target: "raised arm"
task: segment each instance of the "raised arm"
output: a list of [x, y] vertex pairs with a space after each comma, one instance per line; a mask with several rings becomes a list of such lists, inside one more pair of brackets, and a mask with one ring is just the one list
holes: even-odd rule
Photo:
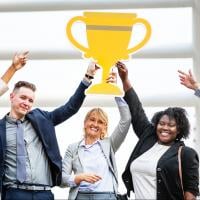
[[114, 152], [116, 152], [124, 140], [128, 132], [131, 122], [131, 116], [129, 108], [127, 104], [123, 98], [119, 97], [115, 97], [115, 100], [117, 104], [119, 111], [120, 115], [120, 119], [115, 129], [111, 135], [110, 138], [112, 147], [113, 147]]
[[179, 73], [180, 83], [186, 87], [195, 91], [195, 95], [199, 97], [200, 97], [200, 83], [197, 82], [194, 77], [190, 69], [188, 72], [188, 74], [180, 70], [178, 70]]
[[0, 96], [4, 94], [8, 89], [8, 86], [7, 85], [10, 80], [13, 76], [17, 70], [21, 69], [26, 63], [28, 54], [28, 51], [20, 54], [18, 54], [16, 53], [13, 58], [11, 66], [10, 66], [2, 76], [0, 82]]
[[17, 70], [21, 69], [26, 63], [28, 54], [28, 51], [27, 51], [25, 52], [24, 52], [20, 54], [18, 54], [16, 53], [13, 58], [11, 66], [9, 67], [1, 78], [6, 84], [8, 83], [13, 76]]
[[142, 106], [142, 104], [139, 99], [137, 95], [132, 86], [128, 77], [128, 70], [126, 66], [121, 62], [117, 62], [116, 65], [120, 77], [122, 81], [123, 86], [125, 93], [125, 94], [124, 98], [128, 105], [131, 113], [132, 123], [133, 128], [137, 136], [140, 137], [144, 131], [147, 127], [151, 126], [151, 124], [148, 119]]
[[[90, 85], [94, 75], [99, 68], [94, 62], [93, 62], [89, 64], [89, 65], [83, 79], [74, 93], [70, 98], [64, 105], [57, 108], [51, 112], [43, 112], [46, 117], [50, 119], [53, 122], [54, 126], [59, 124], [63, 122], [75, 114], [80, 108], [85, 98], [85, 91], [89, 86]], [[70, 86], [71, 85], [67, 86], [70, 87]]]

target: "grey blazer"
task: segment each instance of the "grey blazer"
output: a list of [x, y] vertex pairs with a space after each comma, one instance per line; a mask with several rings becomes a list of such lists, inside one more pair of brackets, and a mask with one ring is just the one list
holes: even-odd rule
[[[117, 168], [115, 160], [115, 152], [117, 151], [124, 140], [128, 132], [130, 125], [131, 121], [131, 117], [128, 105], [126, 104], [121, 105], [118, 101], [116, 101], [117, 103], [120, 115], [120, 120], [117, 126], [111, 135], [111, 136], [106, 138], [102, 140], [100, 140], [100, 144], [110, 170], [113, 175], [113, 180], [115, 193], [117, 193], [118, 182], [117, 179], [118, 179], [117, 174]], [[81, 141], [69, 145], [67, 149], [63, 160], [62, 173], [62, 186], [66, 186], [69, 187], [67, 181], [72, 172], [76, 175], [76, 174], [83, 173], [83, 167], [82, 167], [80, 154], [81, 148], [79, 148]], [[72, 200], [76, 199], [76, 198], [78, 191], [79, 186], [75, 186], [70, 188], [68, 199]]]

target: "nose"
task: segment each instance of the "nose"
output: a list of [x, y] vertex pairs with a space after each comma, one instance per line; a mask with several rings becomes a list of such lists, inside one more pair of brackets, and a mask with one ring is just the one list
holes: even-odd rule
[[168, 124], [164, 124], [166, 125], [162, 125], [164, 126], [162, 127], [164, 130], [168, 130], [169, 129], [169, 125]]
[[96, 120], [94, 123], [94, 126], [98, 126], [98, 122]]
[[29, 107], [30, 105], [30, 104], [29, 100], [26, 100], [23, 102], [24, 106]]

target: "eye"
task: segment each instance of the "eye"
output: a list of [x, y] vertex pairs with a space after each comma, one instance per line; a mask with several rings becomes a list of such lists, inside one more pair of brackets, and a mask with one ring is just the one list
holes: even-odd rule
[[26, 99], [26, 96], [20, 96], [21, 99], [24, 100]]
[[157, 124], [159, 124], [161, 126], [165, 125], [165, 123], [161, 121]]
[[103, 124], [105, 123], [101, 120], [99, 120], [98, 123], [102, 125]]
[[90, 118], [90, 121], [94, 122], [95, 120], [95, 118]]
[[29, 99], [29, 102], [32, 103], [33, 103], [33, 99]]
[[173, 123], [170, 123], [169, 126], [171, 127], [175, 127], [177, 125]]

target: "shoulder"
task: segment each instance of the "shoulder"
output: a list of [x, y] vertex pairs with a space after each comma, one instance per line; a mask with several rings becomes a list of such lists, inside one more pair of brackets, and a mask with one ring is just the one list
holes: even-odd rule
[[183, 150], [183, 153], [188, 155], [189, 154], [197, 154], [196, 150], [188, 146], [184, 146], [182, 150]]
[[36, 108], [32, 110], [27, 114], [27, 115], [31, 117], [32, 116], [34, 116], [38, 118], [39, 117], [40, 119], [40, 117], [44, 118], [48, 118], [48, 113], [50, 112], [39, 109], [41, 108]]
[[67, 149], [69, 150], [67, 151], [72, 151], [72, 152], [77, 150], [81, 142], [80, 140], [79, 142], [75, 142], [68, 145]]
[[65, 156], [70, 157], [68, 156], [72, 156], [76, 154], [77, 154], [78, 150], [78, 149], [80, 142], [75, 142], [77, 143], [73, 143], [69, 144], [65, 152]]
[[4, 117], [0, 119], [0, 125], [4, 125], [6, 122], [6, 117], [4, 115]]
[[198, 154], [195, 149], [192, 148], [187, 146], [184, 146], [182, 149], [182, 155], [183, 159], [188, 161], [189, 163], [189, 160], [197, 159], [198, 161]]
[[32, 116], [31, 115], [43, 114], [44, 111], [40, 110], [42, 109], [36, 108], [32, 110], [26, 115]]
[[103, 149], [110, 149], [111, 140], [110, 137], [105, 137], [104, 139], [100, 140], [99, 141], [100, 146], [101, 145]]
[[100, 143], [103, 144], [110, 144], [111, 142], [111, 138], [109, 137], [105, 137], [104, 139], [100, 140]]

